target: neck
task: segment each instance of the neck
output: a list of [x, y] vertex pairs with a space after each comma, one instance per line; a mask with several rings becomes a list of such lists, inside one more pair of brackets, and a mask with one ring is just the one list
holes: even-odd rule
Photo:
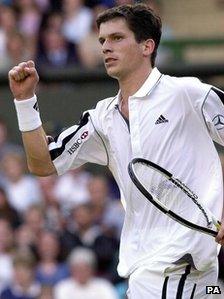
[[137, 71], [125, 78], [119, 80], [119, 85], [123, 101], [127, 101], [129, 97], [130, 96], [136, 93], [144, 83], [151, 72], [152, 70], [151, 66], [150, 68], [145, 68], [145, 70], [140, 72]]

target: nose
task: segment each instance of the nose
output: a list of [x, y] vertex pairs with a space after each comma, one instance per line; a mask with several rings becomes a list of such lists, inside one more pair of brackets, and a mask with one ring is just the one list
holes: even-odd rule
[[102, 50], [103, 54], [105, 54], [109, 52], [113, 52], [112, 51], [111, 43], [107, 40], [106, 39], [102, 45]]

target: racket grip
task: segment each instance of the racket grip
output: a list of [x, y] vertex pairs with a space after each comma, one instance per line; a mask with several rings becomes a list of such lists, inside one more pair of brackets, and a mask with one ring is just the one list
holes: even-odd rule
[[221, 223], [218, 219], [217, 221], [214, 217], [212, 217], [213, 223], [217, 229], [219, 231], [221, 227]]

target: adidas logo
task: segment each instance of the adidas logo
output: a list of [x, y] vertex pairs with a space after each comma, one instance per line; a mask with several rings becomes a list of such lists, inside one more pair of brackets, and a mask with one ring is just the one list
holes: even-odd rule
[[38, 113], [39, 111], [39, 107], [37, 102], [36, 102], [33, 107]]
[[159, 124], [168, 122], [168, 120], [162, 115], [160, 115], [156, 122], [155, 123], [155, 124]]

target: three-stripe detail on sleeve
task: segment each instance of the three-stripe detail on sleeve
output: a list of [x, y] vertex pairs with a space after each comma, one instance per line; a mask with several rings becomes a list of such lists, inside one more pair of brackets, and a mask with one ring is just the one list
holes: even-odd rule
[[[62, 141], [62, 143], [60, 147], [55, 148], [51, 150], [50, 149], [50, 154], [52, 161], [56, 159], [56, 158], [62, 154], [65, 149], [66, 144], [73, 138], [80, 129], [88, 123], [89, 119], [89, 114], [88, 112], [84, 114], [79, 123], [79, 125], [76, 130], [65, 137]], [[53, 140], [56, 142], [57, 142], [58, 138], [60, 135], [60, 134]]]
[[217, 88], [213, 87], [210, 89], [214, 92], [215, 92], [222, 102], [224, 105], [224, 92], [221, 90]]

